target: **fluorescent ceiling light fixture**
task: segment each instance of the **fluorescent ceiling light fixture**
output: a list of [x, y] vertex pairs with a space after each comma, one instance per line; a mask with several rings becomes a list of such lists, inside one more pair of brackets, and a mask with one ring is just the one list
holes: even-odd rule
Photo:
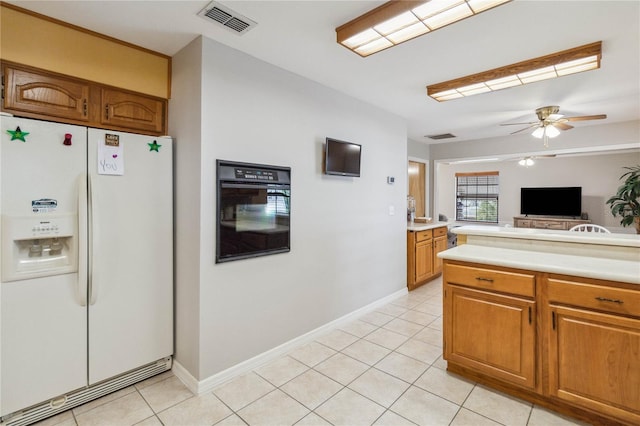
[[512, 0], [436, 0], [424, 1], [402, 0], [392, 0], [337, 28], [336, 27], [337, 42], [364, 57], [445, 26], [511, 1]]
[[475, 159], [462, 160], [452, 161], [448, 163], [450, 164], [456, 164], [473, 163], [490, 162], [500, 160], [497, 158], [479, 158]]
[[[429, 96], [438, 101], [444, 101], [530, 83], [600, 68], [602, 52], [602, 41], [593, 43], [498, 68], [440, 83], [427, 86], [427, 92]], [[473, 86], [473, 90], [468, 89]]]

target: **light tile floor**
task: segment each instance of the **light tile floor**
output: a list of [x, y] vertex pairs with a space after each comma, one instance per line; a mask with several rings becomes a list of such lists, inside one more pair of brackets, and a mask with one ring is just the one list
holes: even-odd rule
[[524, 425], [535, 426], [584, 424], [555, 414], [527, 402], [510, 397], [446, 372], [446, 363], [442, 358], [442, 280], [437, 279], [384, 306], [334, 330], [274, 361], [202, 395], [194, 396], [170, 371], [162, 374], [41, 422], [41, 426], [139, 425], [143, 426], [254, 425], [427, 425]]

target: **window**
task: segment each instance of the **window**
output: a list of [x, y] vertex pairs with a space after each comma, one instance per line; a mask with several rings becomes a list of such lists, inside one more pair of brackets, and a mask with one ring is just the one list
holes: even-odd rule
[[499, 188], [497, 171], [492, 171], [488, 172], [466, 173], [456, 173], [456, 221], [467, 221], [493, 223], [498, 223], [498, 198]]

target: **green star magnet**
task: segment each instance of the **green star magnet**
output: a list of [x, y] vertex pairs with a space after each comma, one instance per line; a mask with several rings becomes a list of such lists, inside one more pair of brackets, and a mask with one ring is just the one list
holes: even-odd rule
[[154, 140], [153, 143], [148, 143], [148, 144], [150, 148], [150, 152], [153, 151], [159, 152], [159, 148], [163, 145], [158, 144], [156, 140]]
[[9, 130], [6, 131], [11, 135], [11, 140], [21, 140], [22, 142], [26, 142], [25, 137], [30, 133], [28, 132], [24, 132], [21, 130], [19, 126], [17, 126], [15, 131]]

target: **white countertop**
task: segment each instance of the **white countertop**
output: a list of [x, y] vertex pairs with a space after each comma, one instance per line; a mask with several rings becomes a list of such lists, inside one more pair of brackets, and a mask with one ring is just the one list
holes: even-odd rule
[[407, 222], [407, 230], [410, 231], [420, 231], [437, 228], [440, 227], [447, 227], [449, 223], [447, 222], [443, 222], [421, 223], [413, 223]]
[[534, 240], [604, 245], [634, 247], [640, 247], [640, 235], [635, 234], [603, 233], [578, 232], [572, 231], [540, 229], [473, 225], [468, 225], [454, 228], [451, 231], [460, 235], [472, 235], [503, 238]]
[[640, 261], [623, 260], [586, 256], [582, 256], [511, 249], [467, 244], [464, 244], [439, 253], [438, 257], [444, 259], [477, 263], [498, 266], [561, 274], [598, 279], [610, 280], [635, 284], [640, 284]]

